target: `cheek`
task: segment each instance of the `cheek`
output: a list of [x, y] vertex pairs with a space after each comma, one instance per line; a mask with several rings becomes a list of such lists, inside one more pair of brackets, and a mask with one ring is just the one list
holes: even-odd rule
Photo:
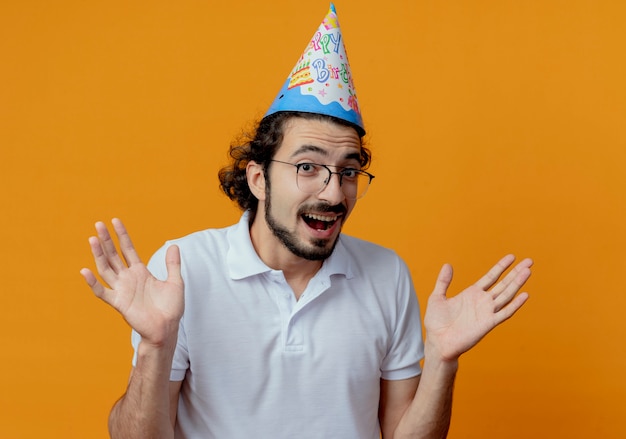
[[310, 195], [304, 193], [298, 189], [294, 176], [282, 176], [278, 178], [274, 176], [271, 181], [271, 189], [272, 203], [278, 203], [287, 204], [291, 203], [295, 205], [306, 202], [309, 199]]
[[344, 223], [349, 216], [353, 210], [356, 205], [356, 201], [348, 201], [346, 205], [347, 209], [347, 210], [346, 214], [344, 218]]
[[272, 214], [275, 216], [293, 215], [297, 213], [300, 206], [303, 201], [306, 201], [306, 199], [296, 186], [285, 179], [273, 179], [267, 195], [271, 205]]

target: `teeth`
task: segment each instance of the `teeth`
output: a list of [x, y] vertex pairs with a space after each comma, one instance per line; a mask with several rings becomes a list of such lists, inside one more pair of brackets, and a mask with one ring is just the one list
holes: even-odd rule
[[332, 217], [320, 215], [312, 214], [305, 214], [305, 216], [311, 219], [327, 222], [332, 222], [336, 221], [339, 216], [339, 215], [332, 216]]

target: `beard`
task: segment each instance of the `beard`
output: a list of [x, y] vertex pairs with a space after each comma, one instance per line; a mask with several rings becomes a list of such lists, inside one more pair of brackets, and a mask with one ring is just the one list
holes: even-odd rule
[[[327, 259], [333, 252], [338, 241], [338, 236], [331, 243], [329, 239], [314, 239], [307, 243], [297, 237], [295, 233], [279, 223], [277, 219], [272, 216], [271, 201], [271, 197], [268, 191], [265, 201], [265, 219], [269, 228], [284, 246], [296, 256], [311, 261], [321, 261]], [[326, 212], [345, 213], [346, 209], [343, 205], [335, 206], [331, 206], [327, 204], [322, 204], [315, 206], [314, 210], [320, 212]], [[300, 214], [305, 211], [304, 205], [300, 210]]]

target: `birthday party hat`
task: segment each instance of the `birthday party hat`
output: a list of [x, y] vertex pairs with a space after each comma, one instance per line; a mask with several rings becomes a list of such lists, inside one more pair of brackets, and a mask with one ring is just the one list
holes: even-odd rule
[[265, 116], [282, 111], [297, 111], [330, 115], [354, 124], [364, 134], [364, 127], [350, 68], [335, 8], [331, 2], [329, 11], [288, 77]]

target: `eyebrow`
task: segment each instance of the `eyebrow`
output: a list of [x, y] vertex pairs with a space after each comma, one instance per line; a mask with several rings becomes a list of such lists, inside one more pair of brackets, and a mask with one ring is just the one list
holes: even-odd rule
[[[299, 147], [290, 157], [294, 157], [308, 152], [312, 152], [317, 153], [323, 156], [327, 157], [329, 154], [327, 150], [315, 145], [306, 144]], [[346, 160], [352, 160], [360, 161], [362, 155], [358, 152], [352, 152], [345, 155], [344, 158]]]
[[324, 149], [314, 145], [306, 144], [301, 146], [291, 155], [292, 157], [309, 152], [314, 152], [324, 156], [328, 156], [328, 152]]

